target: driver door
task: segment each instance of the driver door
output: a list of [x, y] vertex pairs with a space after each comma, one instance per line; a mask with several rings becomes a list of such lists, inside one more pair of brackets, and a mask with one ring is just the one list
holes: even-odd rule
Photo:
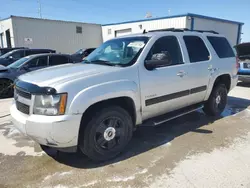
[[150, 60], [155, 54], [164, 53], [168, 53], [171, 59], [172, 63], [163, 67], [159, 67], [152, 70], [146, 70], [145, 65], [141, 67], [140, 72], [141, 99], [142, 109], [142, 114], [143, 120], [159, 115], [161, 115], [171, 111], [176, 110], [188, 105], [189, 93], [190, 86], [188, 79], [188, 67], [189, 63], [184, 63], [182, 51], [180, 47], [179, 42], [176, 36], [165, 36], [156, 40], [148, 54], [145, 60]]

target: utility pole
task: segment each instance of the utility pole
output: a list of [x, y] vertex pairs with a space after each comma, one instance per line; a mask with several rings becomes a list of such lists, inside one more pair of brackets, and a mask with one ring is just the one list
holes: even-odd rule
[[37, 0], [39, 8], [38, 9], [39, 17], [42, 18], [42, 14], [41, 5], [41, 0]]

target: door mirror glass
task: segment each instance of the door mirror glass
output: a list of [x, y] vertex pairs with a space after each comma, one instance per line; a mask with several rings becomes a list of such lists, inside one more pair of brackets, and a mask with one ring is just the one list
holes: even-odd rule
[[169, 52], [165, 51], [164, 52], [153, 54], [151, 59], [150, 60], [146, 60], [145, 62], [145, 66], [148, 70], [152, 70], [156, 68], [168, 66], [172, 64], [172, 60], [170, 55]]
[[30, 65], [26, 64], [22, 66], [22, 69], [26, 71], [29, 71], [29, 66]]

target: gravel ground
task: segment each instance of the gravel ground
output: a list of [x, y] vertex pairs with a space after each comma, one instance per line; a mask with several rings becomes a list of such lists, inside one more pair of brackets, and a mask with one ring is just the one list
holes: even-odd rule
[[162, 187], [227, 187], [250, 187], [250, 86], [239, 84], [230, 94], [227, 107], [220, 118], [208, 118], [200, 110], [164, 124], [156, 128], [150, 127], [141, 127], [135, 133], [131, 142], [126, 151], [114, 160], [103, 163], [95, 164], [85, 157], [79, 154], [75, 154], [59, 153], [54, 150], [48, 150], [45, 152], [33, 141], [23, 136], [15, 129], [10, 121], [9, 113], [10, 99], [0, 99], [0, 188], [15, 187], [55, 187], [59, 188], [98, 187], [151, 187], [155, 188]]

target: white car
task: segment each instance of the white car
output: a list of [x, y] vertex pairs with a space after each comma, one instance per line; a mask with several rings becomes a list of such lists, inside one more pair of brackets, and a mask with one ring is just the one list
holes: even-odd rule
[[20, 76], [15, 83], [15, 99], [11, 109], [11, 115], [14, 123], [19, 130], [42, 145], [57, 148], [64, 151], [74, 151], [78, 148], [91, 159], [99, 161], [107, 160], [116, 156], [122, 151], [132, 138], [133, 132], [137, 127], [144, 123], [154, 126], [203, 107], [205, 113], [213, 116], [220, 115], [226, 105], [228, 92], [236, 86], [238, 78], [237, 73], [238, 67], [233, 49], [225, 37], [215, 32], [189, 31], [176, 29], [168, 30], [153, 31], [141, 34], [125, 36], [107, 41], [89, 55], [82, 64], [67, 64], [36, 71]]

